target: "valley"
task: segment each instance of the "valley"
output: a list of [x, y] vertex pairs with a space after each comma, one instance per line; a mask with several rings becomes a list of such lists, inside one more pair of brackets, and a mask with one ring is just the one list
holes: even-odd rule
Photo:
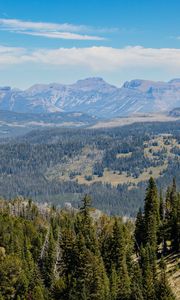
[[99, 120], [93, 125], [90, 127], [98, 129], [99, 128], [109, 128], [123, 126], [132, 124], [137, 123], [156, 122], [172, 122], [178, 120], [180, 120], [180, 116], [178, 115], [169, 114], [161, 113], [153, 113], [149, 114], [137, 114], [126, 117], [118, 117], [113, 119]]
[[121, 215], [134, 216], [141, 205], [146, 184], [151, 176], [155, 178], [159, 187], [164, 188], [167, 184], [169, 176], [177, 176], [177, 186], [180, 187], [180, 177], [179, 173], [180, 159], [180, 117], [179, 113], [180, 101], [180, 80], [174, 79], [167, 82], [159, 82], [135, 79], [125, 83], [119, 88], [108, 83], [98, 76], [79, 80], [75, 84], [66, 85], [54, 83], [50, 84], [37, 84], [24, 91], [5, 87], [0, 89], [0, 194], [7, 199], [18, 196], [29, 197], [36, 201], [51, 203], [63, 207], [66, 202], [70, 202], [76, 207], [83, 194], [90, 194], [94, 202], [94, 206], [109, 214], [117, 213]]
[[105, 118], [101, 118], [84, 113], [78, 112], [72, 112], [66, 113], [62, 112], [50, 113], [20, 113], [8, 111], [0, 111], [0, 138], [5, 138], [18, 136], [23, 135], [33, 130], [37, 129], [56, 128], [56, 127], [63, 128], [88, 128], [92, 129], [105, 128], [110, 128], [123, 126], [137, 123], [156, 122], [171, 122], [175, 121], [180, 120], [180, 115], [174, 112], [164, 113], [159, 113], [137, 114], [131, 115], [127, 117]]
[[180, 300], [180, 29], [180, 1], [143, 0], [139, 1], [127, 0], [50, 0], [42, 1], [0, 0], [0, 300]]
[[178, 188], [180, 188], [180, 131], [179, 120], [172, 122], [152, 122], [134, 123], [126, 126], [103, 128], [62, 128], [58, 127], [31, 131], [24, 135], [15, 138], [1, 139], [0, 148], [0, 194], [8, 199], [20, 195], [24, 197], [29, 197], [39, 202], [43, 202], [52, 203], [58, 206], [63, 207], [66, 202], [70, 202], [76, 207], [80, 198], [86, 193], [91, 195], [95, 207], [109, 214], [117, 213], [121, 215], [134, 216], [141, 205], [145, 189], [146, 183], [152, 175], [155, 178], [159, 187], [163, 189], [168, 183], [169, 177], [175, 176], [177, 181]]
[[41, 113], [37, 114], [33, 113], [25, 113], [0, 110], [0, 138], [13, 137], [25, 134], [35, 129], [51, 128], [60, 127], [71, 127], [69, 128], [78, 127], [85, 127], [95, 125], [98, 119], [94, 116], [91, 116], [84, 113], [76, 112], [62, 113], [64, 112], [48, 113]]

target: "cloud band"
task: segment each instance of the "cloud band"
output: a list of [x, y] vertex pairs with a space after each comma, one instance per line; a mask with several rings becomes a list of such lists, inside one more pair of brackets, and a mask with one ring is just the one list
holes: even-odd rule
[[120, 68], [129, 68], [133, 67], [140, 68], [155, 68], [160, 67], [180, 69], [180, 49], [170, 48], [162, 48], [158, 49], [154, 48], [145, 48], [140, 46], [120, 48], [104, 47], [96, 47], [98, 46], [83, 48], [69, 48], [47, 49], [43, 49], [29, 50], [24, 48], [8, 47], [0, 46], [0, 67], [15, 64], [30, 63], [51, 65], [58, 68], [60, 66], [72, 66], [85, 67], [97, 71], [107, 71], [116, 70]]

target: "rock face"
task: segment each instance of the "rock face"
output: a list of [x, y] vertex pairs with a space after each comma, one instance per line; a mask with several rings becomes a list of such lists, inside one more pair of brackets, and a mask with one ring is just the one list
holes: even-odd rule
[[6, 87], [0, 88], [0, 110], [7, 110], [17, 112], [41, 113], [56, 112], [83, 112], [101, 117], [107, 117], [128, 116], [137, 113], [145, 113], [169, 111], [176, 107], [180, 107], [180, 79], [174, 79], [168, 82], [157, 82], [137, 79], [129, 82], [125, 82], [121, 88], [116, 87], [107, 83], [102, 78], [86, 78], [88, 79], [78, 81], [74, 84], [66, 85], [54, 83], [45, 85], [37, 84], [28, 89], [23, 91]]
[[169, 112], [169, 115], [175, 117], [180, 117], [180, 107], [179, 107], [177, 108], [176, 108]]

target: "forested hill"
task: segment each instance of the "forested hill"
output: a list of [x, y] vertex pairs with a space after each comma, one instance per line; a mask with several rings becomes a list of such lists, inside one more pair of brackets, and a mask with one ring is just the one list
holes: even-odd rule
[[73, 206], [78, 207], [78, 202], [84, 194], [90, 194], [95, 207], [110, 215], [116, 214], [134, 217], [139, 207], [143, 205], [143, 199], [146, 186], [150, 176], [155, 178], [158, 186], [165, 193], [166, 187], [169, 183], [169, 178], [176, 177], [177, 187], [180, 191], [180, 122], [139, 123], [121, 127], [105, 129], [61, 129], [57, 128], [45, 130], [37, 130], [17, 139], [0, 140], [0, 195], [7, 199], [10, 199], [20, 195], [24, 197], [29, 197], [38, 202], [49, 202], [62, 207], [65, 202], [71, 202]]
[[71, 207], [61, 210], [43, 205], [35, 205], [32, 201], [19, 198], [12, 201], [0, 200], [0, 299], [29, 300], [86, 300], [168, 300], [179, 299], [179, 274], [178, 255], [180, 248], [180, 196], [176, 189], [176, 184], [174, 179], [172, 186], [168, 187], [165, 199], [158, 191], [155, 182], [151, 177], [146, 192], [143, 211], [139, 211], [135, 223], [129, 220], [125, 222], [119, 217], [111, 217], [93, 209], [91, 205], [91, 199], [87, 194], [83, 199], [81, 205], [78, 210]]

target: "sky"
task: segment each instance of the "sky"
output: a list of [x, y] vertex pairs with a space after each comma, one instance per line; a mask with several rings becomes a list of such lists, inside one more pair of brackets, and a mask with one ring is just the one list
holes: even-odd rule
[[32, 0], [0, 0], [0, 86], [9, 86], [25, 89], [36, 83], [49, 83], [56, 82], [68, 84], [87, 77], [101, 77], [110, 83], [119, 86], [125, 81], [133, 79], [144, 79], [164, 81], [180, 77], [180, 0], [174, 0], [48, 0], [44, 1]]

